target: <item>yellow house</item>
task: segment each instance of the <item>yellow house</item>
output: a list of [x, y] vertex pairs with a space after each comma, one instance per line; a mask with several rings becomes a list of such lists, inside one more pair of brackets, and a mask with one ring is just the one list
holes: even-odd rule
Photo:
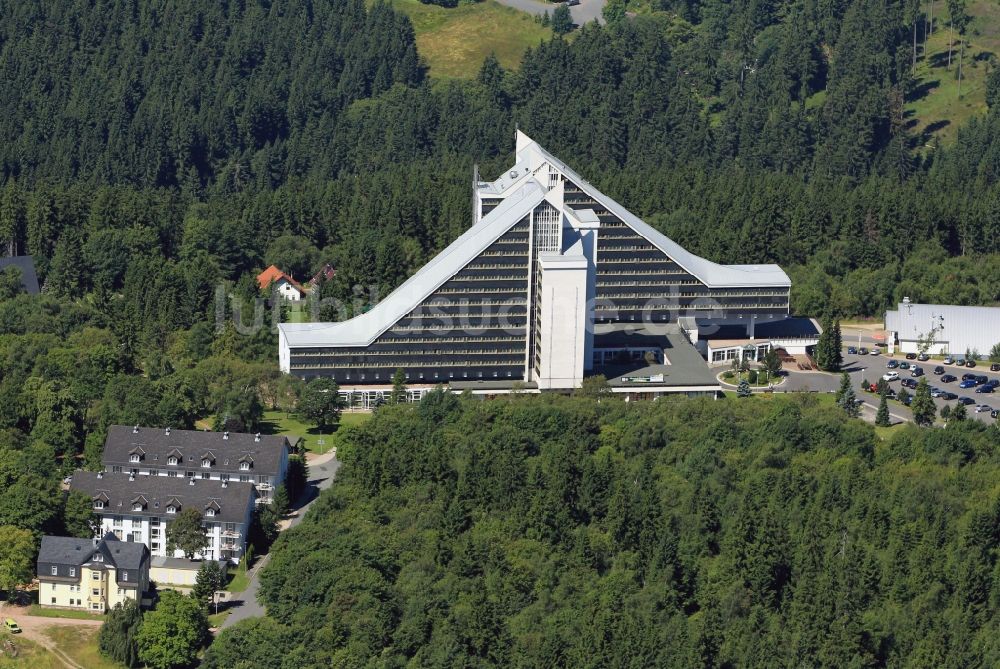
[[41, 543], [37, 565], [39, 585], [39, 604], [44, 607], [67, 608], [103, 613], [128, 598], [141, 603], [143, 594], [148, 589], [150, 558], [148, 548], [141, 543], [119, 541], [112, 533], [101, 539], [84, 539], [68, 537], [44, 536]]

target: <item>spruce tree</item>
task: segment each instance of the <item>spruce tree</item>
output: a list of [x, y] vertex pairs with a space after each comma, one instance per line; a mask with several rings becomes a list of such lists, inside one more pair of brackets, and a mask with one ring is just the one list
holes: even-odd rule
[[206, 608], [211, 602], [215, 592], [221, 590], [224, 584], [224, 578], [223, 573], [218, 563], [213, 560], [203, 562], [196, 577], [196, 582], [191, 592], [191, 596], [200, 601]]
[[389, 401], [390, 404], [395, 405], [406, 401], [406, 386], [405, 384], [406, 376], [404, 370], [398, 367], [393, 376], [392, 381], [393, 385]]
[[890, 419], [886, 394], [882, 393], [880, 397], [880, 402], [876, 416], [875, 425], [882, 427], [888, 427], [890, 424]]
[[100, 653], [104, 656], [129, 668], [139, 666], [138, 655], [138, 649], [135, 637], [142, 620], [142, 613], [135, 600], [128, 599], [117, 604], [108, 613], [98, 635], [98, 645]]
[[750, 397], [752, 393], [749, 383], [746, 379], [742, 379], [739, 384], [737, 390], [737, 397], [742, 398]]
[[842, 340], [839, 320], [835, 322], [831, 317], [827, 317], [823, 324], [823, 330], [819, 337], [815, 351], [816, 364], [823, 370], [831, 372], [839, 371], [842, 364]]
[[935, 419], [936, 411], [936, 407], [930, 394], [930, 387], [925, 378], [921, 378], [916, 389], [911, 406], [914, 420], [917, 425], [926, 426], [931, 425]]
[[838, 400], [838, 404], [848, 416], [854, 418], [858, 417], [860, 410], [856, 395], [852, 386], [848, 383], [847, 387], [840, 392], [840, 396]]
[[849, 391], [851, 390], [851, 380], [847, 372], [843, 372], [841, 378], [840, 386], [835, 394], [835, 403], [839, 405], [843, 396]]

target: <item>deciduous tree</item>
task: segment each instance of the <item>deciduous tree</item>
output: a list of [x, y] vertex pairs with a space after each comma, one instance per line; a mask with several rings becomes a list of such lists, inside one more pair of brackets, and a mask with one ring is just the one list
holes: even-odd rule
[[192, 665], [208, 638], [208, 625], [201, 603], [172, 590], [165, 590], [160, 595], [155, 608], [145, 614], [136, 637], [139, 660], [155, 669], [170, 669]]
[[176, 550], [182, 551], [189, 560], [209, 546], [209, 541], [203, 523], [201, 510], [193, 507], [185, 507], [166, 526], [166, 546], [168, 553], [172, 554]]

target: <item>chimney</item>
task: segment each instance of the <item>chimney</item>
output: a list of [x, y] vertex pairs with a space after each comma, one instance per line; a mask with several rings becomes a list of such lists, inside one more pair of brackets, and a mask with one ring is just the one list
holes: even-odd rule
[[224, 440], [228, 440], [229, 438], [229, 432], [227, 431], [226, 430], [223, 434], [223, 438]]
[[97, 478], [100, 479], [104, 478], [103, 477], [103, 472], [98, 472], [97, 474]]
[[165, 436], [169, 436], [171, 431], [171, 429], [169, 426], [165, 428]]
[[134, 473], [130, 472], [129, 476], [129, 480], [130, 482], [135, 480], [135, 478]]
[[905, 304], [909, 304], [911, 301], [909, 297], [903, 297], [903, 303]]
[[189, 484], [190, 486], [194, 486], [195, 484], [195, 480], [192, 476], [189, 480]]
[[259, 442], [261, 438], [261, 433], [259, 432], [258, 431], [255, 435], [255, 442]]
[[137, 434], [139, 431], [139, 427], [137, 423], [133, 428], [133, 434]]

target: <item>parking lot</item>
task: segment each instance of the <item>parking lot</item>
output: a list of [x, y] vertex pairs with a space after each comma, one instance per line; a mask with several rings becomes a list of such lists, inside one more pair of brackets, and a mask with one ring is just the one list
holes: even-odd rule
[[[956, 364], [944, 364], [939, 358], [926, 361], [907, 360], [903, 354], [897, 354], [891, 357], [884, 355], [864, 355], [849, 353], [845, 346], [843, 369], [849, 372], [859, 398], [870, 404], [878, 405], [878, 398], [872, 393], [863, 391], [862, 382], [875, 383], [887, 372], [897, 372], [900, 379], [889, 382], [889, 387], [897, 393], [903, 387], [901, 383], [904, 378], [919, 381], [920, 377], [913, 377], [911, 369], [890, 369], [886, 366], [890, 360], [920, 367], [930, 386], [956, 395], [956, 399], [933, 398], [939, 411], [947, 405], [953, 410], [964, 397], [974, 401], [966, 406], [968, 417], [990, 424], [996, 421], [988, 412], [977, 412], [976, 408], [982, 404], [994, 409], [1000, 409], [1000, 386], [992, 393], [977, 393], [976, 391], [982, 384], [966, 388], [960, 387], [963, 375], [972, 374], [1000, 382], [1000, 372], [990, 371], [990, 362], [978, 362], [975, 368], [961, 367]], [[890, 411], [909, 418], [913, 415], [901, 403], [890, 401]], [[941, 380], [949, 374], [956, 379], [946, 383]], [[933, 374], [935, 367], [943, 368], [944, 374]], [[911, 395], [916, 391], [912, 388], [906, 388]]]

